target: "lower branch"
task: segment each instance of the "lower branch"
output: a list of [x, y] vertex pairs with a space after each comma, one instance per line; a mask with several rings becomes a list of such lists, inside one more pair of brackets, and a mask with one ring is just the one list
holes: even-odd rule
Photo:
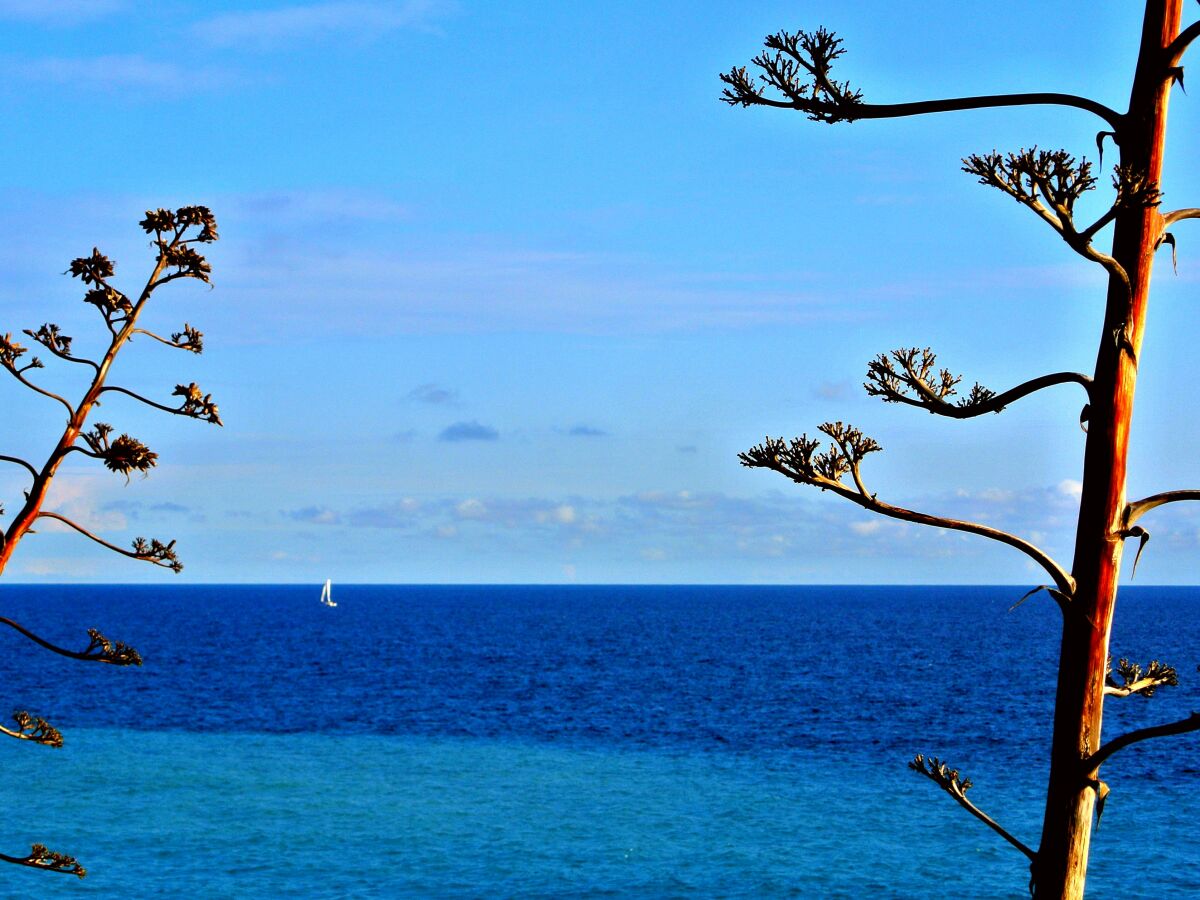
[[1014, 847], [1023, 853], [1032, 861], [1036, 861], [1036, 852], [1015, 837], [972, 803], [966, 796], [966, 791], [973, 785], [969, 779], [961, 778], [958, 770], [949, 768], [947, 764], [936, 757], [932, 757], [927, 761], [923, 755], [918, 754], [907, 766], [933, 781], [958, 802], [963, 808], [987, 825]]
[[1154, 738], [1187, 733], [1200, 729], [1200, 713], [1193, 712], [1188, 718], [1176, 722], [1134, 730], [1118, 737], [1100, 747], [1098, 751], [1082, 761], [1084, 772], [1091, 772], [1100, 766], [1112, 755], [1130, 745]]
[[41, 717], [34, 717], [24, 711], [19, 711], [12, 715], [18, 729], [10, 729], [0, 724], [0, 733], [18, 739], [31, 741], [44, 745], [59, 748], [63, 747], [63, 737], [60, 731]]
[[25, 628], [7, 617], [0, 617], [0, 624], [7, 625], [39, 645], [53, 652], [66, 657], [88, 661], [95, 661], [117, 665], [142, 665], [142, 659], [139, 653], [133, 648], [120, 641], [113, 643], [95, 629], [88, 629], [90, 642], [87, 648], [81, 652], [68, 650], [52, 643]]
[[74, 857], [48, 850], [43, 844], [33, 844], [29, 855], [25, 857], [16, 857], [0, 854], [0, 861], [11, 863], [28, 867], [74, 875], [80, 878], [86, 877], [86, 870]]

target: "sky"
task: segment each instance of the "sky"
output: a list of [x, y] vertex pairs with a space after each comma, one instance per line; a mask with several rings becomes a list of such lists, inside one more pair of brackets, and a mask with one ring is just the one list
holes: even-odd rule
[[[1041, 392], [994, 416], [958, 423], [866, 397], [861, 387], [868, 359], [897, 346], [931, 346], [952, 370], [999, 391], [1047, 371], [1090, 370], [1100, 332], [1104, 273], [1074, 254], [1033, 215], [959, 170], [966, 154], [1039, 145], [1094, 158], [1099, 121], [1076, 109], [1014, 109], [826, 126], [791, 111], [731, 108], [719, 101], [718, 73], [748, 62], [769, 32], [827, 26], [847, 42], [837, 70], [873, 103], [1037, 89], [1078, 93], [1124, 109], [1141, 20], [1134, 3], [1013, 0], [1001, 17], [985, 2], [550, 2], [445, 0], [201, 3], [176, 0], [0, 0], [0, 334], [57, 322], [83, 352], [106, 333], [66, 266], [96, 245], [117, 261], [117, 285], [137, 291], [153, 263], [139, 220], [146, 209], [201, 203], [215, 211], [222, 239], [210, 249], [214, 286], [177, 282], [156, 294], [144, 324], [167, 333], [188, 322], [206, 333], [202, 357], [135, 340], [120, 356], [111, 381], [165, 401], [175, 384], [197, 382], [220, 403], [223, 429], [111, 399], [95, 415], [146, 442], [160, 457], [150, 477], [126, 480], [81, 457], [62, 468], [47, 504], [122, 546], [138, 535], [178, 541], [181, 576], [118, 556], [49, 526], [22, 542], [4, 577], [21, 582], [765, 583], [1037, 583], [1045, 577], [1016, 551], [983, 539], [880, 519], [832, 496], [738, 464], [737, 455], [767, 435], [793, 437], [833, 418], [855, 423], [883, 445], [863, 473], [880, 499], [938, 515], [974, 518], [1032, 539], [1069, 566], [1083, 446], [1076, 385]], [[1199, 226], [1180, 223], [1178, 273], [1161, 257], [1141, 365], [1130, 478], [1131, 498], [1200, 483], [1193, 389]], [[1153, 512], [1139, 583], [1194, 583], [1200, 512], [1177, 503]], [[54, 403], [0, 381], [3, 453], [44, 460], [63, 427]], [[1200, 205], [1198, 101], [1174, 92], [1165, 179], [1166, 207]], [[11, 511], [26, 484], [20, 468], [0, 468], [0, 496]], [[39, 383], [79, 395], [78, 373], [48, 364]], [[1104, 176], [1090, 207], [1099, 213], [1111, 199]]]

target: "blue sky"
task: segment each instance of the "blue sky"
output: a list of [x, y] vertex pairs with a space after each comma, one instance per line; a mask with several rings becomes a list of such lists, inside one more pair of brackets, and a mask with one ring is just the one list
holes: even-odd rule
[[[84, 348], [102, 330], [63, 268], [96, 244], [118, 261], [118, 282], [133, 290], [150, 258], [137, 222], [146, 208], [203, 202], [216, 212], [223, 240], [211, 250], [215, 289], [179, 284], [157, 297], [150, 324], [169, 331], [188, 321], [207, 333], [203, 357], [136, 342], [121, 356], [114, 381], [158, 396], [194, 379], [218, 399], [223, 430], [109, 401], [100, 415], [161, 454], [150, 478], [125, 480], [89, 465], [65, 466], [51, 503], [120, 544], [139, 534], [177, 540], [187, 581], [560, 582], [1037, 582], [1023, 556], [982, 540], [874, 519], [846, 503], [738, 464], [735, 455], [768, 434], [792, 436], [834, 417], [854, 422], [884, 445], [865, 473], [881, 498], [933, 513], [976, 518], [1033, 537], [1068, 563], [1081, 450], [1078, 390], [1057, 387], [985, 420], [951, 422], [865, 398], [860, 385], [870, 357], [899, 345], [931, 345], [946, 365], [997, 390], [1050, 370], [1090, 370], [1100, 319], [1104, 280], [1029, 213], [958, 170], [965, 154], [1040, 144], [1093, 155], [1098, 122], [1075, 110], [1009, 110], [827, 127], [781, 111], [731, 109], [719, 102], [718, 73], [753, 56], [769, 31], [828, 26], [847, 40], [839, 71], [875, 102], [1026, 89], [1077, 92], [1123, 108], [1141, 18], [1129, 3], [1012, 2], [999, 17], [990, 3], [552, 3], [419, 0], [245, 3], [0, 0], [0, 95], [8, 128], [0, 152], [0, 333], [57, 321]], [[1162, 258], [1142, 363], [1130, 495], [1196, 485], [1196, 427], [1186, 375], [1193, 363], [1198, 270], [1188, 223], [1179, 225], [1179, 275]], [[6, 575], [12, 580], [168, 580], [171, 574], [113, 556], [78, 537], [47, 530], [24, 541]], [[1182, 504], [1156, 511], [1138, 580], [1193, 582], [1200, 517]], [[1196, 101], [1175, 92], [1165, 190], [1169, 207], [1200, 204]], [[7, 452], [43, 459], [60, 427], [54, 409], [11, 382], [1, 385]], [[8, 508], [24, 486], [16, 468], [0, 473]], [[48, 367], [44, 383], [72, 391], [70, 374]]]

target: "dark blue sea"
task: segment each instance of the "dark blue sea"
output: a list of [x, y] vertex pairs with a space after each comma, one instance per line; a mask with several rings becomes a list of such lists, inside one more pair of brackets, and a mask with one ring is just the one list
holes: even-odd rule
[[[780, 587], [336, 586], [334, 610], [318, 605], [319, 586], [6, 586], [0, 588], [0, 611], [58, 644], [83, 649], [88, 626], [138, 647], [146, 666], [124, 669], [63, 659], [3, 628], [0, 709], [26, 709], [59, 725], [67, 740], [62, 750], [0, 738], [5, 814], [0, 822], [0, 852], [20, 856], [36, 841], [77, 856], [90, 869], [86, 880], [9, 866], [0, 869], [0, 896], [559, 898], [1018, 898], [1026, 896], [1027, 861], [906, 764], [917, 751], [946, 758], [973, 780], [972, 800], [1029, 845], [1038, 843], [1057, 650], [1057, 608], [1042, 594], [1009, 611], [1025, 590], [1017, 587]], [[1112, 790], [1093, 848], [1089, 897], [1200, 897], [1200, 734], [1130, 746], [1103, 770]], [[1144, 663], [1155, 657], [1177, 666], [1182, 683], [1151, 698], [1111, 699], [1106, 708], [1106, 737], [1200, 710], [1200, 588], [1127, 588], [1118, 607], [1113, 653]]]

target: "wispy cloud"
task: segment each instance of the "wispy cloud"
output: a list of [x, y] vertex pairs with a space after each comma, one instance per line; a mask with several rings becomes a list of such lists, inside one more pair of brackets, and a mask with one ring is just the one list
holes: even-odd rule
[[459, 404], [459, 396], [457, 391], [434, 383], [426, 383], [413, 388], [408, 395], [408, 399], [434, 405], [446, 405], [453, 406]]
[[571, 427], [566, 434], [573, 437], [603, 437], [608, 435], [607, 431], [587, 425], [581, 424]]
[[333, 510], [323, 506], [310, 506], [302, 508], [283, 512], [287, 518], [297, 522], [312, 524], [337, 524], [341, 522], [341, 516]]
[[410, 28], [428, 30], [436, 19], [453, 9], [451, 4], [437, 0], [402, 0], [398, 2], [357, 2], [346, 1], [286, 6], [268, 10], [246, 10], [223, 13], [198, 23], [193, 28], [199, 38], [209, 44], [222, 47], [245, 47], [261, 50], [294, 50], [297, 44], [350, 40], [369, 41], [391, 31]]
[[129, 0], [54, 0], [50, 2], [43, 0], [0, 0], [0, 19], [18, 20], [59, 27], [73, 27], [82, 25], [100, 18], [127, 10], [130, 6]]
[[499, 439], [499, 433], [495, 428], [473, 421], [457, 422], [446, 427], [438, 434], [438, 440], [446, 442], [483, 441], [494, 441]]

